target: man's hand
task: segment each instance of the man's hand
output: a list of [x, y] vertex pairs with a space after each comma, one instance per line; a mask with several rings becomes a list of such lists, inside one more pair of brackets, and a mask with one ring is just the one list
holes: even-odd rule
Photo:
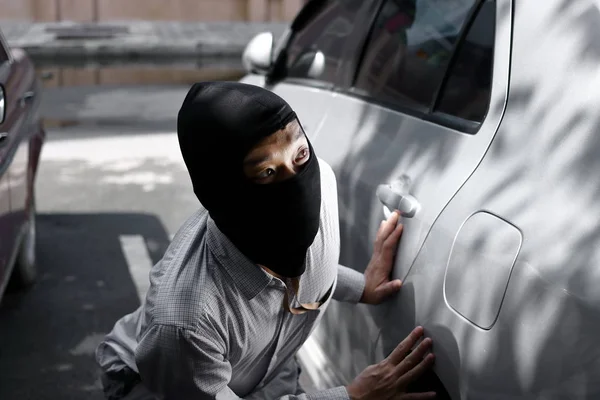
[[379, 304], [392, 295], [398, 292], [402, 284], [400, 280], [389, 281], [390, 276], [394, 262], [399, 240], [402, 233], [402, 224], [398, 224], [400, 214], [396, 210], [386, 221], [382, 221], [376, 237], [373, 255], [365, 271], [365, 287], [360, 302], [370, 304]]
[[346, 389], [351, 400], [422, 400], [435, 398], [435, 392], [406, 394], [407, 387], [433, 365], [435, 355], [426, 353], [430, 350], [432, 343], [431, 339], [426, 338], [411, 352], [412, 348], [423, 335], [423, 327], [417, 327], [396, 347], [388, 357], [379, 363], [368, 367], [349, 384]]

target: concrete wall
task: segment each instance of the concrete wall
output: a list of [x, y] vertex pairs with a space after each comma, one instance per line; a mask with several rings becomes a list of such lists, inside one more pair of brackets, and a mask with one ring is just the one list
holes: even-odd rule
[[[53, 74], [52, 78], [43, 82], [45, 88], [53, 88], [79, 86], [93, 86], [114, 85], [118, 86], [133, 85], [179, 85], [190, 86], [194, 82], [210, 80], [239, 80], [243, 74], [239, 69], [220, 68], [176, 69], [168, 67], [145, 68], [129, 67], [79, 68], [38, 68], [38, 74], [49, 72]], [[46, 128], [64, 127], [73, 124], [73, 121], [55, 120], [44, 118], [44, 124]]]
[[290, 21], [301, 7], [306, 0], [128, 0], [0, 0], [0, 19], [39, 21], [61, 21], [65, 20], [83, 22], [118, 20], [166, 20], [189, 21]]
[[[120, 20], [163, 20], [208, 22], [213, 21], [291, 21], [307, 0], [0, 0], [0, 20], [14, 20], [38, 22], [66, 21], [85, 22], [96, 22]], [[54, 78], [43, 83], [47, 87], [89, 85], [166, 84], [189, 84], [196, 81], [211, 79], [238, 79], [241, 75], [241, 71], [236, 69], [175, 69], [167, 67], [161, 68], [110, 67], [108, 68], [39, 68], [38, 73], [53, 72]]]
[[44, 81], [44, 87], [49, 88], [58, 87], [106, 85], [127, 85], [134, 84], [138, 85], [181, 84], [185, 85], [204, 80], [236, 80], [242, 77], [243, 73], [240, 69], [232, 68], [191, 68], [181, 69], [166, 66], [149, 68], [133, 67], [72, 68], [68, 67], [58, 68], [38, 68], [37, 72], [40, 76], [48, 72], [52, 73], [52, 78]]

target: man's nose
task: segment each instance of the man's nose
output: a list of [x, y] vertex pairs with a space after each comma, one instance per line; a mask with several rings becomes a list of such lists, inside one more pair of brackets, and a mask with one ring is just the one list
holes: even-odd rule
[[298, 167], [296, 166], [292, 163], [288, 163], [281, 167], [280, 177], [278, 177], [282, 180], [288, 179], [292, 177], [298, 173]]

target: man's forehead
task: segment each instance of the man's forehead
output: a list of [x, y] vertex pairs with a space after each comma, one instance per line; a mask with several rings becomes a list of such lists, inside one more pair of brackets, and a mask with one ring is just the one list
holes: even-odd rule
[[276, 142], [284, 144], [290, 144], [295, 142], [304, 136], [303, 131], [299, 123], [295, 120], [288, 124], [285, 128], [280, 131], [278, 131], [276, 135], [274, 135]]
[[273, 133], [259, 142], [256, 147], [278, 143], [283, 143], [294, 142], [303, 136], [303, 131], [296, 119], [287, 124], [286, 127]]
[[303, 130], [298, 120], [296, 119], [295, 119], [288, 124], [285, 129], [288, 130], [293, 137], [293, 139], [297, 139], [303, 136]]
[[270, 158], [273, 149], [293, 144], [305, 136], [298, 122], [292, 120], [285, 128], [274, 133], [261, 141], [252, 148], [244, 161], [244, 164], [258, 164]]

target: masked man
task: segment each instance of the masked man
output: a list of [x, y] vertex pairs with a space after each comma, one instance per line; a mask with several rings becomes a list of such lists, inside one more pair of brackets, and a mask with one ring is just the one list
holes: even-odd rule
[[[350, 399], [399, 399], [408, 384], [432, 364], [431, 339], [425, 339], [407, 356], [424, 332], [419, 327], [382, 363], [371, 366], [346, 387], [337, 387], [307, 395], [300, 389], [295, 354], [319, 321], [331, 300], [377, 304], [400, 289], [400, 282], [388, 280], [401, 230], [397, 214], [382, 224], [376, 240], [373, 258], [364, 275], [339, 265], [339, 228], [335, 177], [330, 167], [317, 158], [293, 111], [285, 101], [271, 92], [255, 86], [230, 82], [196, 83], [187, 94], [178, 116], [178, 135], [181, 151], [193, 184], [194, 191], [202, 206], [179, 230], [161, 261], [150, 272], [151, 285], [144, 303], [138, 310], [122, 318], [97, 349], [96, 357], [102, 369], [105, 393], [108, 399], [230, 400], [242, 398], [267, 400]], [[410, 398], [432, 398], [428, 393], [419, 395]]]

